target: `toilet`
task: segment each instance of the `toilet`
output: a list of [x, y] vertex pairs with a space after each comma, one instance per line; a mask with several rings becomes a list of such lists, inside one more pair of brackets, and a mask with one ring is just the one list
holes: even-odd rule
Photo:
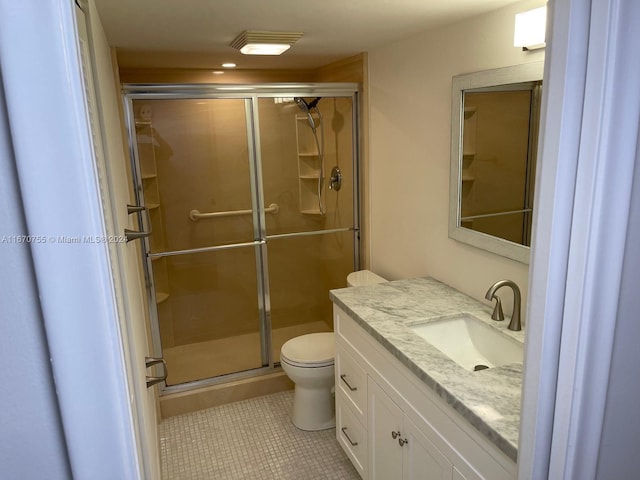
[[[291, 339], [284, 343], [281, 349], [280, 356], [281, 367], [295, 385], [292, 417], [292, 423], [301, 430], [312, 431], [328, 429], [335, 427], [335, 409], [333, 388], [335, 383], [334, 374], [335, 341], [333, 332], [324, 332], [303, 335]], [[348, 274], [347, 283], [349, 287], [354, 287], [385, 282], [388, 281], [368, 270], [362, 270]]]

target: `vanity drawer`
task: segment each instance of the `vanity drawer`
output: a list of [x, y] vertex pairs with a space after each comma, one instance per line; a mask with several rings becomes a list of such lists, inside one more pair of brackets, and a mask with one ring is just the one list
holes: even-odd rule
[[339, 391], [347, 403], [349, 403], [361, 423], [366, 426], [367, 420], [367, 376], [365, 371], [354, 358], [354, 354], [350, 354], [344, 344], [338, 343], [336, 351], [335, 367], [336, 373], [336, 386]]
[[368, 452], [367, 445], [367, 431], [358, 420], [356, 416], [346, 402], [344, 396], [339, 393], [336, 396], [336, 437], [338, 442], [342, 447], [358, 472], [363, 479], [367, 479], [367, 456]]

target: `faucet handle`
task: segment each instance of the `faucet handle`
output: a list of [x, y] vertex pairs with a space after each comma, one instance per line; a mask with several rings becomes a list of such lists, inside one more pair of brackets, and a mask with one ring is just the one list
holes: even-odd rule
[[496, 301], [496, 304], [493, 311], [491, 318], [496, 321], [503, 321], [504, 319], [504, 315], [502, 307], [502, 304], [501, 300], [499, 296], [494, 294], [493, 297]]

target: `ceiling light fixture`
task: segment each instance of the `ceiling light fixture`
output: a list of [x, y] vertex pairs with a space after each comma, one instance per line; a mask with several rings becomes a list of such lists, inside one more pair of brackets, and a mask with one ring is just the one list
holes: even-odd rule
[[259, 31], [243, 31], [230, 45], [246, 55], [280, 55], [290, 48], [290, 46], [298, 40], [303, 34], [298, 32], [281, 32]]
[[544, 6], [516, 14], [515, 19], [514, 42], [514, 47], [522, 47], [523, 51], [544, 48], [546, 45], [545, 41], [546, 19], [547, 7]]
[[235, 68], [237, 65], [235, 63], [227, 62], [220, 65], [224, 68]]

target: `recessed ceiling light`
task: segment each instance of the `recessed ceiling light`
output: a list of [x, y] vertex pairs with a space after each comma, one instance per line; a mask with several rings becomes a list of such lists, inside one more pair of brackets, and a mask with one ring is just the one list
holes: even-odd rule
[[228, 63], [223, 63], [221, 66], [225, 68], [235, 68], [236, 66], [236, 64], [234, 63], [230, 63], [230, 62]]
[[215, 75], [222, 75], [226, 72], [218, 70], [217, 70], [212, 72]]
[[241, 53], [249, 55], [280, 55], [290, 48], [290, 46], [298, 40], [303, 34], [298, 32], [279, 32], [257, 31], [243, 31], [231, 44], [232, 47], [241, 51]]

